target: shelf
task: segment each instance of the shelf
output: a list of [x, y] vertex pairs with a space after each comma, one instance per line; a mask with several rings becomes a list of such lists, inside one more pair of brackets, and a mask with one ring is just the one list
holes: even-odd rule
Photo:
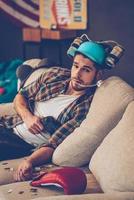
[[44, 39], [53, 39], [55, 40], [68, 39], [76, 37], [76, 31], [72, 30], [59, 30], [61, 31], [57, 30], [52, 30], [46, 29], [42, 29], [41, 32], [41, 38]]
[[76, 31], [72, 30], [51, 30], [47, 29], [33, 28], [23, 28], [22, 32], [23, 36], [23, 41], [26, 42], [39, 42], [43, 39], [62, 40], [60, 39], [70, 39], [76, 37]]

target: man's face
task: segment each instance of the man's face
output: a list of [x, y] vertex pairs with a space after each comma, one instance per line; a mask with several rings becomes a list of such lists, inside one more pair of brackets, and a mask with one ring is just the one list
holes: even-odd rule
[[86, 87], [85, 88], [80, 85], [88, 85], [92, 83], [95, 79], [97, 72], [96, 68], [94, 66], [94, 62], [92, 61], [80, 54], [77, 54], [74, 59], [71, 71], [71, 86], [74, 90], [79, 91], [84, 90]]

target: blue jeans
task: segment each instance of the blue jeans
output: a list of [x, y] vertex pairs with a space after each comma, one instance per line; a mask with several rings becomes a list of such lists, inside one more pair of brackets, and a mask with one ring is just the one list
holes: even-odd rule
[[13, 129], [8, 129], [4, 127], [0, 126], [0, 161], [9, 159], [13, 159], [29, 155], [29, 153], [30, 155], [33, 148], [34, 150], [34, 146], [31, 145], [26, 142], [18, 136], [14, 134]]

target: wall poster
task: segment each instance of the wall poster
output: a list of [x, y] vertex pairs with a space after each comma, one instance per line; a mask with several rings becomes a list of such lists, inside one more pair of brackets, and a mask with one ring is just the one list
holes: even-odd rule
[[40, 0], [39, 6], [40, 8], [40, 25], [42, 28], [51, 29], [66, 29], [68, 30], [73, 29], [77, 30], [82, 29], [86, 29], [87, 27], [87, 0]]

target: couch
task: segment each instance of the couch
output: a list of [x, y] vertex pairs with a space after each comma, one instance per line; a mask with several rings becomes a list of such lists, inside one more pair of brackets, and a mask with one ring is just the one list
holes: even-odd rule
[[[134, 158], [133, 154], [134, 146], [134, 125], [133, 121], [134, 111], [134, 89], [123, 80], [115, 75], [105, 80], [95, 93], [88, 115], [81, 125], [58, 146], [53, 155], [52, 162], [40, 167], [35, 170], [50, 171], [56, 168], [60, 168], [66, 166], [71, 166], [80, 168], [85, 172], [87, 179], [87, 186], [84, 194], [78, 195], [64, 195], [64, 191], [55, 187], [37, 188], [30, 187], [29, 181], [14, 183], [13, 178], [13, 173], [22, 159], [22, 158], [5, 161], [0, 161], [0, 199], [13, 200], [22, 199], [33, 200], [47, 200], [51, 199], [58, 200], [72, 200], [76, 199], [88, 200], [92, 199], [93, 200], [134, 200], [134, 177], [133, 172]], [[24, 82], [24, 86], [37, 79], [38, 76], [48, 70], [48, 65], [46, 65], [46, 59], [41, 60], [39, 59], [31, 59], [22, 64], [30, 65], [34, 69]], [[6, 104], [0, 104], [0, 115], [11, 114], [15, 113], [13, 103]]]

